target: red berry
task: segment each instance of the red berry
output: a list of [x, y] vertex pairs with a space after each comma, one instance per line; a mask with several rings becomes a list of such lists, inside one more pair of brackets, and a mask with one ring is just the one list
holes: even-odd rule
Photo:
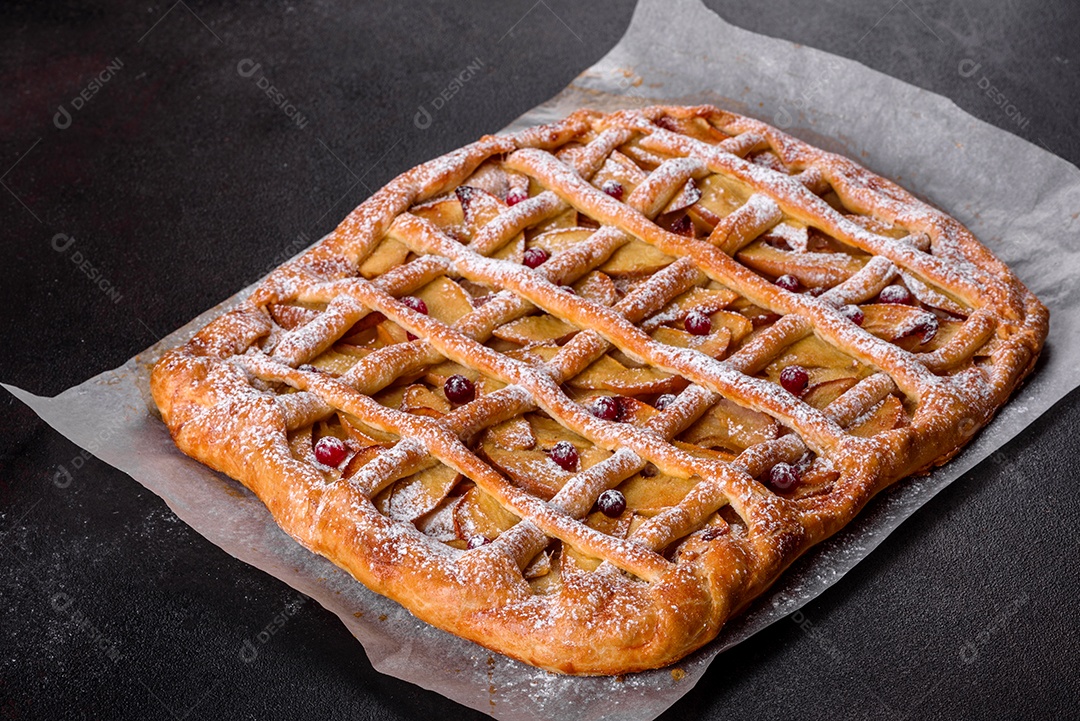
[[657, 126], [673, 132], [680, 132], [680, 127], [678, 121], [669, 116], [665, 115], [658, 118], [653, 121]]
[[574, 295], [578, 294], [577, 293], [573, 286], [569, 285], [563, 285], [559, 287], [564, 291]]
[[911, 304], [912, 300], [911, 294], [906, 287], [899, 285], [892, 285], [884, 287], [879, 294], [878, 299], [880, 303], [895, 304]]
[[475, 212], [474, 204], [483, 191], [473, 187], [463, 185], [455, 189], [455, 195], [460, 203], [467, 220], [474, 217]]
[[612, 396], [599, 396], [593, 400], [590, 406], [590, 410], [593, 415], [603, 420], [610, 421], [617, 421], [620, 415], [620, 408], [618, 402]]
[[507, 206], [513, 206], [529, 198], [527, 189], [523, 188], [512, 188], [507, 192], [506, 199]]
[[[428, 310], [426, 304], [422, 299], [412, 296], [404, 296], [398, 299], [402, 303], [416, 312], [426, 315], [428, 314]], [[417, 339], [417, 336], [412, 333], [407, 331], [407, 340], [412, 341]]]
[[461, 404], [471, 402], [475, 397], [476, 391], [474, 383], [463, 375], [456, 374], [447, 378], [444, 384], [444, 392], [448, 400], [454, 403]]
[[495, 298], [494, 294], [488, 294], [472, 298], [472, 304], [475, 309], [481, 307]]
[[337, 438], [332, 436], [324, 436], [315, 444], [314, 451], [315, 456], [319, 463], [333, 467], [338, 467], [348, 454], [348, 449], [344, 442]]
[[684, 318], [684, 326], [686, 331], [693, 335], [700, 336], [708, 335], [712, 329], [712, 322], [710, 317], [701, 311], [696, 310], [691, 312]]
[[470, 550], [478, 548], [491, 543], [490, 539], [483, 535], [478, 534], [470, 537], [467, 542], [467, 546]]
[[656, 399], [654, 406], [659, 410], [664, 410], [676, 400], [676, 396], [673, 394], [667, 393], [669, 394], [663, 394]]
[[398, 300], [416, 312], [424, 315], [428, 315], [428, 309], [425, 302], [421, 299], [414, 296], [403, 296]]
[[579, 455], [577, 450], [574, 445], [567, 441], [558, 441], [550, 452], [550, 457], [558, 466], [567, 471], [577, 471], [579, 460]]
[[801, 287], [800, 281], [795, 276], [786, 274], [777, 278], [774, 284], [785, 290], [792, 292], [798, 292]]
[[601, 186], [601, 190], [605, 193], [617, 200], [622, 200], [624, 193], [624, 188], [622, 184], [614, 180], [606, 180]]
[[797, 469], [793, 466], [784, 462], [780, 462], [773, 466], [769, 473], [769, 484], [775, 491], [788, 491], [800, 482], [800, 478]]
[[523, 263], [530, 268], [536, 268], [545, 262], [549, 257], [548, 253], [541, 248], [535, 247], [524, 250]]
[[671, 232], [682, 236], [691, 237], [695, 237], [695, 228], [688, 215], [684, 215], [671, 223]]
[[847, 305], [840, 309], [841, 314], [848, 318], [853, 323], [861, 327], [865, 319], [864, 313], [858, 305], [852, 305]]
[[649, 478], [654, 477], [659, 473], [658, 468], [654, 464], [650, 463], [646, 463], [639, 473], [644, 478]]
[[939, 323], [936, 317], [930, 314], [926, 314], [914, 327], [911, 332], [915, 334], [919, 334], [921, 343], [926, 343], [932, 339], [936, 334], [939, 328]]
[[597, 507], [604, 515], [614, 518], [619, 516], [626, 510], [626, 500], [623, 494], [619, 490], [610, 489], [603, 492], [597, 500]]
[[784, 368], [779, 375], [780, 382], [784, 389], [796, 396], [801, 394], [805, 389], [809, 381], [809, 376], [807, 370], [801, 366], [797, 365], [791, 365]]

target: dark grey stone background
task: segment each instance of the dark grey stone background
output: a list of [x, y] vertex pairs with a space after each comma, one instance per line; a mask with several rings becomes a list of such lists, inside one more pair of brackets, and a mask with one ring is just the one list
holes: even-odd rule
[[[290, 254], [327, 231], [372, 190], [411, 166], [497, 129], [555, 93], [615, 44], [630, 20], [632, 2], [601, 4], [556, 0], [479, 3], [273, 3], [152, 0], [138, 3], [7, 3], [0, 12], [0, 210], [3, 214], [0, 379], [49, 395], [117, 364], [258, 277], [278, 254]], [[480, 717], [441, 697], [372, 671], [361, 648], [333, 615], [206, 542], [131, 478], [81, 453], [4, 393], [0, 418], [0, 718], [366, 718]], [[1080, 703], [1076, 612], [1079, 426], [1075, 392], [1017, 439], [930, 502], [855, 570], [792, 620], [782, 621], [717, 659], [706, 676], [664, 719], [1071, 717]], [[720, 0], [708, 4], [735, 25], [835, 52], [949, 97], [969, 112], [1078, 163], [1078, 6], [1071, 0], [964, 1], [868, 0], [756, 3]], [[308, 121], [300, 128], [236, 68], [249, 57]], [[420, 131], [412, 117], [476, 59], [483, 67]], [[241, 659], [242, 644], [290, 609], [294, 612], [250, 664]], [[123, 67], [79, 109], [71, 110], [73, 98], [117, 58]], [[72, 262], [81, 256], [116, 290], [111, 299]], [[978, 85], [984, 75], [1021, 117], [1011, 116]], [[60, 103], [71, 112], [70, 128], [53, 124]], [[964, 58], [982, 64], [972, 78], [957, 72]], [[51, 241], [60, 232], [76, 241], [58, 252]]]

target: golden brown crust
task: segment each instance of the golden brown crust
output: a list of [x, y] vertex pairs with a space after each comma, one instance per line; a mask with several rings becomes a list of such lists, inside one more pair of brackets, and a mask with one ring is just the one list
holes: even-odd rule
[[[401, 175], [351, 213], [332, 235], [268, 277], [242, 306], [212, 322], [187, 344], [168, 352], [153, 369], [152, 393], [179, 448], [243, 483], [258, 496], [289, 535], [428, 622], [527, 663], [566, 673], [618, 674], [670, 664], [715, 637], [724, 622], [763, 591], [800, 553], [843, 527], [874, 494], [900, 478], [948, 460], [983, 426], [1033, 367], [1047, 333], [1046, 308], [958, 222], [847, 159], [815, 149], [758, 121], [704, 107], [657, 107], [606, 115], [584, 110], [559, 123], [509, 136], [492, 136]], [[527, 415], [525, 435], [544, 417], [600, 461], [571, 475], [545, 465], [546, 480], [516, 477], [492, 461], [491, 427]], [[710, 353], [656, 340], [676, 297], [696, 287], [772, 314], [772, 323], [736, 340], [740, 322], [709, 334]], [[652, 370], [659, 383], [630, 404], [635, 416], [622, 423], [595, 419], [579, 402], [597, 394], [572, 385], [581, 372], [610, 351]], [[779, 388], [768, 368], [801, 341], [825, 344], [838, 354], [824, 372], [858, 367], [837, 392], [817, 405]], [[766, 435], [727, 451], [672, 441], [721, 402], [762, 423]], [[435, 386], [428, 406], [410, 407], [384, 393], [436, 370], [447, 359], [468, 370], [483, 387], [475, 401], [452, 408]], [[641, 478], [648, 467], [684, 490], [651, 510], [636, 506], [612, 524], [589, 511], [601, 491]], [[397, 299], [447, 277], [451, 296], [466, 285], [496, 290], [483, 306], [475, 294], [452, 324], [418, 313]], [[569, 211], [586, 236], [530, 272], [512, 254], [544, 240], [531, 229]], [[538, 310], [571, 325], [571, 340], [530, 344], [517, 353], [491, 333]], [[621, 289], [602, 271], [575, 294], [562, 290], [640, 240], [670, 257], [635, 279], [632, 267]], [[493, 542], [466, 550], [456, 514], [451, 535], [440, 540], [431, 519], [450, 506], [492, 529]], [[391, 504], [397, 489], [428, 492], [414, 473], [447, 467], [459, 474], [410, 515]], [[355, 460], [330, 469], [311, 455], [312, 433], [343, 436]], [[833, 255], [763, 246], [762, 234], [781, 230], [797, 239], [821, 234]], [[342, 337], [376, 327], [384, 337], [330, 369]], [[824, 283], [815, 294], [784, 291], [769, 278], [785, 267]], [[780, 463], [799, 464], [804, 477], [795, 489], [772, 491], [762, 480]], [[919, 298], [900, 311], [870, 303], [887, 284], [900, 282]], [[715, 175], [740, 202], [719, 209], [697, 189]], [[868, 333], [843, 312], [854, 303], [884, 319]], [[612, 172], [636, 187], [621, 200], [596, 186]], [[950, 332], [932, 351], [926, 347], [927, 323]], [[457, 227], [441, 222], [434, 206], [465, 214]], [[660, 411], [654, 390], [678, 390], [677, 400]], [[504, 202], [528, 186], [529, 202]]]

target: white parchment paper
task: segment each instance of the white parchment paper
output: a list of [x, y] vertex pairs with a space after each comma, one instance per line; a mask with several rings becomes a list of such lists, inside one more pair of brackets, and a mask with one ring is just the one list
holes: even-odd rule
[[805, 556], [743, 616], [728, 625], [717, 640], [675, 667], [619, 678], [572, 678], [553, 675], [504, 658], [418, 621], [398, 605], [371, 592], [329, 562], [302, 549], [279, 529], [261, 503], [240, 485], [179, 453], [152, 408], [147, 388], [148, 368], [163, 350], [175, 346], [247, 294], [250, 288], [197, 318], [124, 365], [48, 399], [5, 385], [61, 434], [132, 477], [163, 498], [176, 515], [232, 555], [279, 578], [336, 613], [360, 641], [377, 670], [436, 691], [460, 703], [509, 721], [543, 719], [644, 721], [655, 718], [695, 685], [715, 655], [802, 606], [834, 583], [936, 493], [1008, 441], [1077, 385], [1080, 350], [1080, 244], [1076, 217], [1080, 211], [1080, 170], [1028, 142], [969, 116], [946, 99], [827, 53], [747, 32], [725, 22], [695, 0], [641, 0], [627, 33], [614, 49], [555, 98], [514, 121], [512, 129], [549, 121], [585, 106], [606, 110], [661, 102], [693, 104], [708, 102], [767, 121], [819, 146], [848, 155], [958, 217], [1051, 308], [1051, 334], [1043, 360], [1029, 383], [963, 453], [928, 477], [906, 480], [876, 499], [848, 529]]

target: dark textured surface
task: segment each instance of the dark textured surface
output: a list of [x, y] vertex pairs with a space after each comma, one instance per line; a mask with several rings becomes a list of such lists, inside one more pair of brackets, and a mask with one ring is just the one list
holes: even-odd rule
[[[114, 366], [259, 276], [278, 254], [290, 254], [331, 228], [348, 210], [400, 171], [497, 129], [556, 92], [616, 43], [629, 21], [632, 5], [561, 2], [354, 4], [165, 3], [7, 4], [0, 15], [0, 208], [4, 222], [0, 379], [48, 395]], [[438, 696], [372, 671], [361, 648], [331, 614], [206, 542], [131, 478], [81, 453], [5, 393], [0, 411], [0, 718], [371, 718], [481, 717]], [[1077, 544], [1080, 409], [1074, 392], [996, 456], [959, 480], [915, 515], [856, 569], [792, 620], [780, 622], [715, 661], [707, 676], [663, 718], [906, 718], [1071, 717], [1080, 703]], [[1078, 163], [1080, 155], [1076, 33], [1080, 12], [1071, 0], [986, 3], [896, 0], [747, 3], [724, 0], [708, 4], [738, 26], [826, 49], [945, 95], [969, 112]], [[422, 131], [412, 117], [477, 60], [482, 66]], [[240, 658], [243, 646], [284, 611], [288, 620], [250, 663]], [[78, 110], [71, 100], [116, 58], [123, 66]], [[264, 75], [307, 121], [292, 120], [257, 87]], [[110, 298], [72, 262], [78, 252], [115, 290]], [[53, 124], [60, 103], [70, 110], [70, 128]], [[250, 78], [236, 68], [247, 57], [262, 65]], [[978, 86], [983, 75], [1000, 90], [999, 103]], [[972, 78], [958, 72], [965, 58], [982, 65]]]

